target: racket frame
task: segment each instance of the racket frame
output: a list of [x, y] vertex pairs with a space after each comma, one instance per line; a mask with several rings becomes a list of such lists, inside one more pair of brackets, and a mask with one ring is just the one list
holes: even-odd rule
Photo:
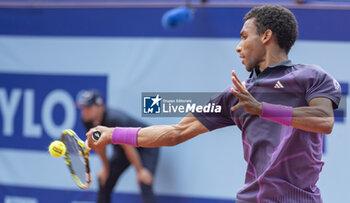
[[77, 174], [76, 173], [73, 169], [72, 165], [70, 161], [68, 149], [64, 155], [65, 161], [73, 178], [73, 179], [78, 186], [78, 187], [82, 189], [88, 189], [91, 183], [91, 175], [89, 163], [89, 149], [85, 146], [85, 142], [82, 141], [73, 130], [69, 129], [67, 129], [62, 131], [61, 140], [64, 144], [65, 142], [65, 136], [68, 135], [72, 137], [76, 142], [79, 148], [79, 155], [83, 157], [84, 161], [86, 176], [86, 181], [85, 185], [84, 182], [78, 178]]

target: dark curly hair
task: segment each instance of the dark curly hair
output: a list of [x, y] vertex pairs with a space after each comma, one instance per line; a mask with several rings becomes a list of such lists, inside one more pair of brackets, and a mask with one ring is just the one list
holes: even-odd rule
[[277, 37], [278, 43], [280, 47], [288, 54], [290, 50], [297, 38], [298, 34], [298, 24], [293, 13], [289, 10], [281, 6], [277, 5], [265, 5], [263, 6], [254, 8], [247, 13], [243, 19], [245, 23], [248, 19], [255, 19], [254, 22], [257, 28], [257, 34], [262, 35], [266, 30], [270, 29]]

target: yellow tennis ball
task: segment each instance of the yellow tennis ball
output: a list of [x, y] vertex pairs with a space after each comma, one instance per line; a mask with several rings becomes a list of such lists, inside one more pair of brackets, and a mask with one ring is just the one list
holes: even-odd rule
[[63, 156], [66, 152], [66, 147], [64, 143], [60, 141], [56, 140], [57, 141], [54, 141], [50, 144], [49, 149], [50, 154], [55, 157], [59, 157]]

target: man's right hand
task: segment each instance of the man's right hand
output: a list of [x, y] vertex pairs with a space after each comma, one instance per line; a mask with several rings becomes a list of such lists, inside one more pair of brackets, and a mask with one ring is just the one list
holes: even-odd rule
[[[111, 139], [114, 129], [115, 128], [110, 128], [102, 126], [98, 126], [94, 128], [92, 128], [86, 133], [87, 139], [88, 147], [94, 150], [102, 149], [107, 145], [112, 143], [112, 139]], [[98, 141], [94, 141], [92, 138], [92, 134], [96, 131], [97, 131], [101, 132], [101, 136]]]
[[109, 167], [102, 167], [98, 173], [98, 179], [101, 186], [103, 187], [105, 184], [109, 175]]

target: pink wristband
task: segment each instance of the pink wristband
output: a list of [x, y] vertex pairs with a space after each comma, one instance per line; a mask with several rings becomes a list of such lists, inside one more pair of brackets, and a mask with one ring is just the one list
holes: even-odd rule
[[113, 132], [112, 137], [112, 143], [115, 144], [126, 144], [131, 145], [137, 147], [137, 136], [138, 132], [141, 128], [142, 127], [136, 128], [117, 127], [116, 127]]
[[271, 104], [263, 102], [262, 103], [262, 112], [260, 116], [262, 118], [269, 120], [288, 126], [290, 126], [292, 121], [293, 108], [289, 106], [285, 106], [281, 105]]

